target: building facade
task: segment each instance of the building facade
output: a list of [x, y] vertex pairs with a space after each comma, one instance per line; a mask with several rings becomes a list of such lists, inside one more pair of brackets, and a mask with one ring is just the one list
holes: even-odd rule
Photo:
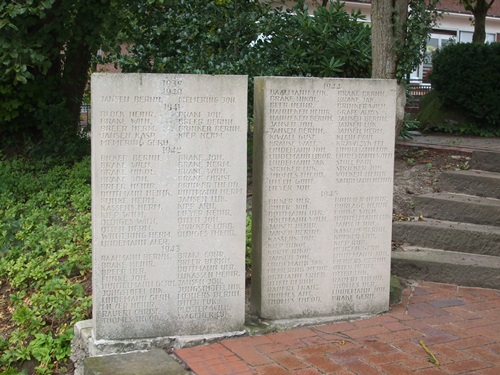
[[[432, 66], [431, 57], [431, 53], [437, 49], [445, 45], [451, 40], [458, 42], [471, 42], [474, 29], [472, 14], [468, 12], [459, 4], [459, 0], [441, 0], [438, 5], [438, 10], [442, 12], [442, 16], [438, 21], [434, 28], [427, 45], [428, 56], [422, 65], [412, 73], [410, 77], [412, 81], [426, 83], [427, 79], [427, 75]], [[486, 42], [500, 42], [500, 0], [496, 0], [490, 9], [486, 18]], [[370, 22], [371, 14], [371, 0], [356, 0], [354, 1], [346, 1], [346, 10], [350, 11], [359, 9], [366, 17]]]

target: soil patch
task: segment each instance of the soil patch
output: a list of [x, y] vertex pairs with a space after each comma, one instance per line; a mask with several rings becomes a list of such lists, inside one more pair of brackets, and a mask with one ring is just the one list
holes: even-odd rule
[[427, 149], [423, 147], [418, 147], [397, 145], [395, 152], [394, 179], [393, 216], [394, 220], [410, 220], [415, 217], [419, 217], [418, 208], [416, 212], [413, 200], [416, 195], [439, 192], [441, 191], [440, 184], [441, 174], [448, 171], [469, 169], [470, 158], [471, 154], [457, 151], [442, 149]]

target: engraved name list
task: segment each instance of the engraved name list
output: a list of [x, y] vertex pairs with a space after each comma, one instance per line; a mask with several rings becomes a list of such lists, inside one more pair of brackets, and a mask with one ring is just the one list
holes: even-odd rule
[[97, 74], [92, 77], [93, 119], [92, 140], [94, 283], [94, 319], [97, 338], [118, 339], [206, 333], [236, 329], [243, 323], [244, 275], [244, 259], [235, 249], [244, 245], [246, 182], [246, 157], [235, 157], [234, 149], [244, 149], [246, 142], [246, 78], [233, 76], [220, 77], [148, 74]]

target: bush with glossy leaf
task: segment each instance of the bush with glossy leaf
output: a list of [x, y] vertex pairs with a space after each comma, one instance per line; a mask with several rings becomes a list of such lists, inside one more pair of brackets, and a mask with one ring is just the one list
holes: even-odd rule
[[132, 24], [124, 37], [131, 44], [128, 53], [110, 57], [116, 59], [124, 71], [135, 72], [199, 73], [212, 74], [246, 74], [252, 77], [261, 75], [339, 77], [369, 77], [371, 62], [370, 29], [366, 25], [360, 12], [350, 14], [345, 11], [344, 4], [339, 1], [333, 2], [327, 7], [319, 7], [312, 17], [304, 7], [297, 5], [290, 9], [272, 9], [268, 3], [242, 0], [229, 1], [181, 0], [172, 7], [164, 7], [153, 1], [141, 4], [136, 13], [137, 21]]

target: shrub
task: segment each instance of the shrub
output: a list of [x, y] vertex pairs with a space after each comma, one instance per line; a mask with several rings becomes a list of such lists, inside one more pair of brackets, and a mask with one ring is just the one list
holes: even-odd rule
[[[90, 287], [91, 254], [90, 187], [90, 157], [70, 167], [20, 159], [8, 160], [0, 158], [0, 283], [10, 296], [9, 307], [10, 316], [0, 316], [0, 322], [5, 330], [0, 337], [0, 371], [13, 372], [12, 367], [28, 360], [35, 360], [38, 365], [35, 370], [39, 374], [48, 374], [60, 372], [70, 354], [70, 342], [73, 336], [72, 327], [78, 321], [88, 318], [91, 306]], [[2, 335], [8, 331], [8, 338]]]
[[306, 8], [296, 5], [291, 12], [278, 11], [267, 25], [263, 22], [264, 28], [263, 32], [269, 38], [260, 42], [260, 48], [263, 54], [269, 56], [266, 61], [272, 61], [271, 72], [267, 73], [282, 76], [346, 77], [363, 78], [371, 77], [371, 31], [367, 23], [363, 23], [364, 17], [359, 10], [350, 14], [345, 9], [345, 2], [335, 1], [324, 7], [320, 6], [315, 11], [312, 18]]
[[433, 88], [436, 92], [444, 108], [464, 112], [471, 118], [473, 124], [467, 124], [471, 131], [480, 134], [494, 133], [500, 134], [500, 82], [500, 42], [490, 44], [450, 44], [437, 51], [433, 57], [433, 69], [430, 77], [432, 81]]
[[266, 2], [211, 0], [180, 1], [174, 8], [159, 7], [154, 1], [142, 5], [135, 16], [137, 20], [123, 37], [130, 45], [128, 53], [109, 57], [111, 61], [117, 61], [125, 72], [201, 73], [208, 74], [245, 74], [251, 77], [264, 75], [338, 77], [369, 77], [371, 66], [370, 28], [360, 21], [364, 20], [360, 12], [348, 14], [340, 1], [333, 2], [327, 7], [319, 7], [311, 18], [306, 8], [298, 4], [291, 9], [271, 9]]

